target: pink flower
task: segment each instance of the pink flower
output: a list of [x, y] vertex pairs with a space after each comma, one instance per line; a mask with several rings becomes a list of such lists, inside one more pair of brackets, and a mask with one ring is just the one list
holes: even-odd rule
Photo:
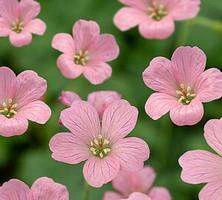
[[15, 46], [15, 47], [19, 47], [30, 44], [32, 40], [32, 34], [41, 35], [43, 35], [46, 29], [46, 26], [44, 22], [36, 17], [40, 12], [40, 4], [37, 2], [33, 0], [20, 0], [22, 1], [14, 0], [0, 0], [0, 37], [5, 37], [9, 36], [9, 37], [11, 44]]
[[121, 31], [125, 31], [136, 26], [139, 26], [139, 31], [142, 36], [146, 38], [155, 39], [164, 39], [169, 37], [174, 32], [175, 26], [174, 20], [175, 21], [189, 19], [194, 18], [198, 14], [200, 7], [200, 0], [118, 0], [122, 3], [127, 6], [119, 10], [116, 14], [114, 18], [114, 23]]
[[49, 107], [45, 103], [40, 100], [46, 91], [47, 87], [46, 80], [38, 76], [38, 74], [33, 71], [25, 71], [21, 73], [16, 77], [13, 71], [6, 67], [0, 67], [0, 129], [0, 135], [7, 137], [24, 134], [28, 127], [28, 120], [36, 122], [40, 124], [45, 124], [51, 116], [51, 111]]
[[134, 107], [124, 100], [119, 100], [111, 104], [105, 111], [103, 115], [102, 121], [100, 121], [98, 113], [94, 107], [87, 102], [81, 101], [74, 101], [71, 107], [62, 111], [60, 119], [61, 117], [62, 124], [72, 132], [70, 133], [58, 133], [52, 138], [49, 145], [52, 152], [52, 156], [55, 160], [70, 164], [76, 164], [85, 161], [83, 173], [86, 180], [92, 187], [100, 187], [114, 179], [117, 175], [121, 168], [126, 170], [133, 171], [143, 169], [144, 161], [149, 158], [149, 149], [146, 143], [141, 139], [134, 137], [125, 138], [135, 127], [138, 115], [138, 110]]
[[180, 157], [179, 162], [180, 166], [183, 168], [181, 176], [182, 180], [187, 183], [194, 184], [207, 183], [205, 187], [201, 191], [199, 194], [199, 200], [221, 200], [222, 188], [222, 134], [222, 119], [214, 119], [207, 122], [204, 128], [204, 136], [208, 144], [213, 150], [217, 152], [217, 155], [208, 151], [200, 150], [189, 151]]
[[[87, 102], [94, 106], [97, 111], [99, 115], [100, 119], [102, 119], [102, 116], [106, 108], [112, 103], [117, 100], [119, 100], [121, 99], [121, 95], [118, 93], [114, 91], [95, 91], [97, 92], [93, 92], [90, 94], [88, 96]], [[81, 99], [76, 93], [68, 91], [63, 91], [59, 99], [61, 103], [67, 106], [71, 106], [73, 102], [77, 100], [81, 100]]]
[[171, 200], [171, 198], [170, 194], [167, 189], [166, 189], [162, 187], [152, 187], [153, 184], [156, 177], [156, 174], [152, 167], [144, 167], [143, 169], [137, 172], [134, 172], [120, 171], [116, 178], [112, 181], [113, 186], [118, 192], [119, 193], [113, 192], [106, 192], [103, 198], [103, 200], [118, 200], [122, 199], [127, 198], [133, 193], [135, 192], [139, 192], [145, 194], [146, 194], [147, 198], [148, 196], [153, 200]]
[[74, 79], [78, 77], [82, 74], [93, 84], [99, 84], [103, 82], [111, 76], [112, 68], [105, 62], [111, 61], [117, 58], [119, 54], [119, 48], [114, 37], [109, 34], [100, 34], [100, 28], [96, 22], [92, 21], [79, 20], [74, 24], [73, 29], [73, 36], [65, 33], [61, 33], [54, 36], [52, 43], [52, 47], [58, 50], [63, 53], [58, 59], [57, 62], [58, 67], [63, 75], [67, 78]]
[[37, 179], [32, 186], [31, 189], [23, 182], [19, 180], [15, 179], [11, 179], [10, 181], [4, 183], [0, 188], [0, 200], [52, 200], [69, 200], [69, 194], [65, 186], [62, 185], [54, 182], [52, 179], [46, 177], [42, 177], [42, 178]]
[[[129, 198], [125, 199], [120, 199], [123, 200], [151, 200], [151, 198], [144, 194], [143, 193], [135, 192], [136, 193], [132, 193]], [[110, 200], [115, 200], [113, 199], [112, 199]]]
[[170, 118], [175, 124], [180, 126], [187, 125], [193, 125], [197, 123], [202, 119], [204, 113], [203, 104], [201, 103], [209, 102], [213, 100], [221, 98], [222, 94], [222, 72], [216, 68], [212, 68], [205, 71], [206, 61], [206, 56], [203, 51], [196, 47], [179, 47], [174, 53], [171, 59], [171, 61], [163, 57], [157, 57], [152, 60], [149, 67], [143, 72], [143, 80], [147, 86], [156, 91], [157, 92], [151, 95], [146, 103], [145, 108], [147, 113], [152, 119], [156, 120], [170, 111]]

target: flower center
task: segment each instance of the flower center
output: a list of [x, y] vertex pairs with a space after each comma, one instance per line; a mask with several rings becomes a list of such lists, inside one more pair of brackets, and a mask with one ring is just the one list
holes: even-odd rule
[[14, 21], [11, 25], [11, 30], [17, 33], [21, 33], [24, 28], [24, 23], [22, 21], [18, 20]]
[[74, 55], [74, 63], [78, 65], [82, 65], [82, 66], [86, 65], [89, 60], [89, 56], [88, 51], [78, 50], [80, 51], [76, 51], [78, 52]]
[[106, 139], [102, 137], [104, 136], [100, 135], [99, 134], [98, 138], [97, 138], [92, 141], [91, 140], [90, 146], [90, 150], [94, 156], [96, 156], [102, 158], [108, 155], [108, 154], [111, 150], [110, 145], [109, 146], [110, 142]]
[[156, 2], [153, 2], [148, 8], [148, 15], [153, 19], [157, 21], [159, 21], [167, 15], [168, 13], [164, 5], [160, 4]]
[[184, 84], [180, 84], [180, 86], [178, 90], [176, 90], [177, 98], [178, 96], [178, 102], [183, 103], [181, 104], [188, 105], [196, 96], [196, 95], [191, 87], [189, 86], [186, 87]]
[[15, 102], [14, 104], [12, 99], [9, 99], [5, 101], [1, 104], [3, 105], [0, 105], [0, 114], [1, 114], [7, 117], [7, 118], [11, 118], [12, 117], [16, 114], [17, 114], [16, 107], [17, 109], [17, 105]]

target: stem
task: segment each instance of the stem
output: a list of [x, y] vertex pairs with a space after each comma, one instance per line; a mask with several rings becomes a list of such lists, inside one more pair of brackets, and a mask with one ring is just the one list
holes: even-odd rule
[[83, 191], [83, 200], [89, 200], [89, 198], [90, 188], [87, 182], [85, 180]]

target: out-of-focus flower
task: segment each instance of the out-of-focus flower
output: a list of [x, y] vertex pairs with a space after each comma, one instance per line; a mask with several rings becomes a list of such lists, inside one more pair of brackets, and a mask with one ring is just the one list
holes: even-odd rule
[[136, 26], [139, 26], [139, 31], [142, 36], [146, 38], [155, 39], [164, 39], [168, 37], [173, 33], [175, 29], [175, 25], [174, 21], [190, 19], [195, 17], [198, 13], [200, 8], [200, 0], [118, 0], [122, 3], [127, 6], [119, 10], [116, 14], [114, 18], [114, 23], [121, 31], [125, 31]]
[[92, 21], [79, 20], [74, 24], [73, 29], [73, 36], [65, 33], [60, 33], [56, 35], [53, 39], [52, 43], [52, 47], [58, 50], [63, 53], [58, 59], [57, 62], [58, 67], [63, 75], [67, 78], [74, 79], [78, 77], [82, 74], [93, 84], [99, 84], [103, 82], [110, 77], [112, 73], [112, 69], [106, 62], [112, 61], [118, 57], [119, 53], [119, 48], [114, 37], [110, 34], [100, 34], [100, 28], [96, 22]]
[[130, 197], [131, 194], [135, 192], [139, 192], [145, 194], [146, 194], [147, 198], [148, 196], [153, 200], [171, 200], [171, 197], [169, 192], [166, 188], [162, 187], [153, 187], [153, 184], [156, 177], [156, 174], [153, 168], [146, 166], [148, 167], [145, 167], [141, 170], [137, 172], [130, 172], [121, 170], [117, 176], [112, 182], [113, 187], [119, 192], [113, 192], [109, 191], [104, 194], [103, 200], [118, 200]]
[[69, 200], [69, 194], [65, 186], [62, 185], [54, 182], [52, 179], [46, 177], [42, 177], [42, 178], [37, 179], [32, 186], [31, 189], [23, 182], [19, 180], [15, 179], [11, 179], [10, 181], [4, 183], [0, 188], [0, 200], [52, 200]]
[[179, 162], [180, 166], [182, 167], [182, 171], [181, 176], [182, 180], [187, 183], [194, 184], [207, 183], [205, 187], [204, 187], [199, 194], [199, 200], [217, 200], [221, 199], [222, 189], [222, 131], [222, 119], [214, 119], [207, 122], [204, 128], [204, 136], [209, 146], [219, 154], [217, 155], [208, 151], [203, 150], [199, 150], [189, 151], [180, 157]]
[[[97, 91], [89, 94], [88, 97], [87, 102], [94, 106], [97, 111], [99, 115], [100, 119], [102, 119], [103, 114], [106, 108], [112, 103], [117, 100], [119, 100], [121, 99], [121, 95], [118, 93], [114, 91]], [[59, 99], [61, 103], [67, 106], [71, 106], [73, 102], [77, 100], [81, 100], [81, 99], [78, 94], [75, 93], [70, 91], [63, 91], [60, 96]]]
[[[149, 198], [148, 195], [142, 194], [144, 193], [134, 192], [136, 193], [132, 193], [129, 197], [130, 198], [124, 199], [120, 199], [123, 200], [151, 200], [150, 196]], [[114, 199], [109, 199], [112, 200], [116, 200]]]
[[51, 110], [41, 99], [47, 89], [47, 82], [42, 78], [38, 76], [38, 74], [33, 71], [25, 71], [21, 73], [16, 77], [13, 71], [6, 67], [0, 67], [0, 135], [7, 137], [24, 134], [28, 127], [28, 120], [36, 122], [40, 124], [45, 124], [51, 116]]
[[138, 111], [135, 107], [130, 105], [126, 100], [119, 100], [111, 104], [105, 111], [101, 121], [95, 108], [87, 102], [81, 101], [74, 101], [71, 107], [62, 111], [60, 118], [63, 125], [71, 131], [71, 133], [58, 133], [52, 138], [49, 145], [52, 152], [52, 156], [55, 160], [70, 164], [76, 164], [85, 161], [83, 173], [86, 180], [92, 187], [99, 187], [113, 180], [117, 175], [121, 168], [130, 171], [136, 171], [142, 169], [145, 161], [149, 158], [149, 149], [147, 144], [141, 139], [134, 137], [125, 138], [135, 127], [138, 115]]
[[9, 37], [11, 44], [17, 47], [19, 47], [30, 44], [32, 40], [32, 34], [41, 35], [45, 34], [46, 27], [45, 23], [41, 20], [35, 17], [39, 14], [41, 9], [40, 5], [37, 1], [31, 0], [20, 0], [22, 1], [14, 0], [0, 0], [0, 37]]
[[222, 94], [222, 72], [218, 69], [212, 68], [205, 71], [206, 62], [207, 58], [203, 51], [197, 47], [179, 47], [173, 54], [171, 61], [163, 57], [157, 57], [152, 60], [149, 67], [143, 72], [143, 80], [148, 87], [156, 91], [155, 93], [151, 95], [146, 103], [145, 108], [147, 113], [152, 119], [156, 120], [170, 111], [170, 118], [175, 124], [180, 126], [187, 125], [193, 125], [197, 123], [202, 119], [204, 112], [203, 103], [209, 102], [221, 98]]

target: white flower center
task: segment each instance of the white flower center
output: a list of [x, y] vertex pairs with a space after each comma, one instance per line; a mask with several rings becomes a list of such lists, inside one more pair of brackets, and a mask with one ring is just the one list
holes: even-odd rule
[[93, 155], [98, 157], [103, 158], [108, 155], [111, 150], [110, 146], [110, 142], [101, 135], [99, 135], [98, 138], [94, 139], [90, 144], [90, 148], [89, 148]]
[[168, 13], [165, 6], [157, 2], [153, 2], [148, 8], [148, 15], [153, 19], [157, 21], [159, 21], [167, 15]]
[[82, 66], [86, 65], [90, 58], [89, 57], [88, 51], [78, 50], [80, 51], [76, 51], [78, 52], [74, 55], [74, 63], [78, 65], [82, 65]]
[[184, 84], [180, 84], [180, 86], [178, 90], [176, 90], [176, 93], [178, 98], [178, 102], [183, 103], [181, 104], [188, 105], [196, 96], [196, 94], [195, 94], [193, 89], [189, 86], [186, 87]]
[[10, 118], [17, 114], [16, 107], [17, 109], [17, 105], [15, 102], [14, 104], [12, 99], [9, 99], [5, 101], [0, 105], [0, 114], [1, 114], [7, 117], [8, 118]]
[[11, 30], [17, 33], [21, 33], [24, 28], [24, 23], [22, 21], [17, 19], [17, 20], [12, 23], [11, 26]]

